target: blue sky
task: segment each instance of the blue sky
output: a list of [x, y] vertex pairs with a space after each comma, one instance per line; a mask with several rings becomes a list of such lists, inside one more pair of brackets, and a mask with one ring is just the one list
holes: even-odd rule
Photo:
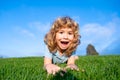
[[89, 43], [94, 45], [99, 54], [101, 55], [120, 54], [120, 32], [119, 34], [120, 26], [120, 10], [119, 5], [120, 1], [118, 0], [0, 0], [0, 56], [13, 57], [37, 56], [42, 56], [44, 53], [44, 44], [43, 39], [44, 41], [44, 36], [49, 30], [51, 26], [51, 25], [56, 18], [60, 16], [69, 16], [79, 23], [80, 26], [81, 42], [77, 49], [77, 54], [80, 55], [86, 55], [86, 48]]

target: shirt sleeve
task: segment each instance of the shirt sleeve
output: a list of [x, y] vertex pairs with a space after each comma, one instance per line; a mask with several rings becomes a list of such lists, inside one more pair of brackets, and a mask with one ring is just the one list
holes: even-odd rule
[[76, 56], [76, 51], [73, 51], [71, 56]]
[[45, 57], [52, 59], [52, 52], [51, 54], [46, 44], [45, 46], [44, 58]]

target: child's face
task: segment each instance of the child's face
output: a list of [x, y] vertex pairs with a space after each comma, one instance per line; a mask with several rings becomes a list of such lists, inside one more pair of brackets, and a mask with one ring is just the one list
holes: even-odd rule
[[74, 36], [73, 32], [71, 28], [63, 28], [59, 30], [56, 34], [56, 41], [60, 49], [64, 50], [68, 48], [72, 41], [74, 37]]

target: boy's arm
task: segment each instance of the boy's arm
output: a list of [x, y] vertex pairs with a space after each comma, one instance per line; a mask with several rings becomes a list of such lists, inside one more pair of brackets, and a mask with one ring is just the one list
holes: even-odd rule
[[70, 56], [72, 57], [68, 58], [67, 65], [71, 64], [75, 64], [75, 61], [74, 56]]
[[72, 56], [68, 59], [67, 66], [66, 68], [70, 68], [70, 69], [79, 71], [79, 69], [75, 64], [75, 59], [76, 61], [75, 56]]
[[48, 74], [52, 74], [55, 75], [55, 73], [59, 71], [61, 68], [58, 66], [54, 64], [52, 64], [52, 59], [45, 57], [44, 60], [44, 67], [47, 71]]
[[44, 57], [44, 66], [46, 66], [48, 64], [52, 64], [52, 60], [50, 58]]

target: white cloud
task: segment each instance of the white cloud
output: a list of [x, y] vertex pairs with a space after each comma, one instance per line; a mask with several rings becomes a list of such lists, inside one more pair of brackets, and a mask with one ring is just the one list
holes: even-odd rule
[[93, 44], [98, 51], [101, 52], [107, 48], [108, 46], [112, 45], [113, 42], [118, 38], [119, 38], [118, 31], [119, 33], [119, 28], [118, 28], [120, 23], [120, 19], [118, 18], [113, 18], [113, 19], [112, 21], [107, 23], [104, 25], [99, 24], [97, 23], [93, 23], [85, 24], [85, 25], [81, 27], [81, 37], [82, 35], [81, 40], [81, 47], [82, 49], [86, 49], [86, 47], [89, 43]]
[[81, 29], [81, 36], [86, 39], [85, 40], [84, 42], [86, 42], [87, 44], [88, 40], [92, 41], [92, 43], [95, 43], [97, 39], [98, 40], [100, 41], [103, 40], [107, 40], [111, 37], [114, 32], [113, 28], [111, 27], [107, 28], [107, 26], [102, 26], [99, 24], [88, 24], [84, 25]]
[[38, 21], [34, 22], [32, 22], [28, 23], [28, 24], [24, 29], [24, 26], [20, 27], [22, 26], [16, 26], [14, 27], [14, 31], [22, 35], [22, 36], [34, 38], [38, 38], [38, 36], [41, 37], [42, 36], [43, 37], [49, 30], [51, 26], [50, 23], [46, 23], [44, 24]]
[[[30, 31], [30, 29], [28, 28], [23, 28], [20, 26], [15, 26], [13, 30], [18, 34], [19, 34], [23, 36], [28, 37], [35, 38], [35, 33]], [[18, 36], [19, 36], [20, 35], [18, 35]]]
[[26, 35], [30, 37], [34, 38], [35, 36], [33, 33], [26, 29], [22, 29], [24, 30], [21, 30], [21, 34]]
[[50, 23], [46, 23], [44, 24], [40, 22], [36, 21], [37, 22], [32, 22], [27, 25], [30, 27], [30, 28], [35, 30], [39, 32], [40, 33], [44, 34], [49, 30], [51, 26]]

